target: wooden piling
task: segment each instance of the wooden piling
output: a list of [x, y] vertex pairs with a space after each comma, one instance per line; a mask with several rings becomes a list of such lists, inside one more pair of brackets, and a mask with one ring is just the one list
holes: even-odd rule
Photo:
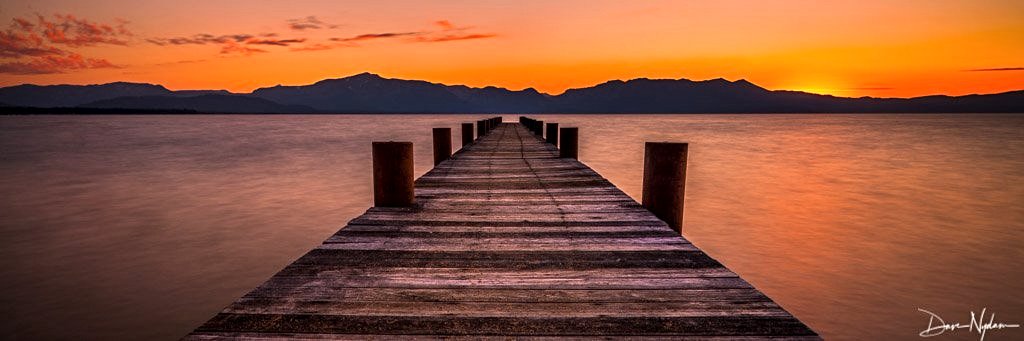
[[479, 139], [485, 135], [487, 131], [486, 130], [485, 120], [478, 120], [477, 123], [477, 139]]
[[474, 137], [473, 127], [473, 123], [461, 123], [462, 131], [462, 144], [463, 148], [468, 145], [473, 143]]
[[452, 137], [451, 128], [432, 128], [433, 144], [434, 165], [437, 165], [451, 157], [452, 151]]
[[567, 158], [578, 159], [578, 127], [567, 127], [565, 128], [560, 128], [560, 139], [559, 158]]
[[374, 203], [375, 207], [405, 207], [412, 206], [414, 202], [414, 177], [413, 144], [409, 142], [372, 142]]
[[536, 121], [534, 133], [538, 135], [538, 136], [542, 138], [544, 137], [543, 132], [543, 130], [545, 122], [541, 120], [537, 120], [539, 121]]
[[546, 130], [547, 128], [546, 135], [547, 133], [546, 141], [551, 144], [557, 146], [558, 144], [558, 123], [547, 123]]
[[646, 142], [645, 148], [642, 201], [642, 205], [656, 216], [664, 221], [674, 230], [681, 233], [683, 218], [683, 213], [688, 143]]

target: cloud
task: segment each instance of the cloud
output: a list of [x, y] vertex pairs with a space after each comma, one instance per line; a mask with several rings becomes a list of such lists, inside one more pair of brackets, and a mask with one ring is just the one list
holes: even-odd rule
[[296, 47], [289, 49], [292, 51], [318, 51], [329, 50], [338, 47], [345, 46], [338, 44], [330, 45], [318, 43], [313, 44]]
[[966, 70], [964, 71], [973, 72], [986, 72], [1009, 71], [1024, 71], [1024, 67], [1003, 67], [999, 68], [990, 68], [972, 69]]
[[[306, 38], [295, 38], [279, 39], [277, 33], [215, 35], [204, 33], [188, 36], [165, 38], [150, 38], [145, 41], [159, 46], [178, 45], [221, 45], [221, 54], [251, 55], [270, 51], [254, 47], [258, 46], [274, 46], [289, 47], [289, 51], [321, 51], [346, 47], [358, 47], [360, 42], [398, 39], [405, 42], [445, 42], [449, 41], [481, 39], [496, 37], [495, 33], [475, 33], [466, 31], [472, 30], [473, 26], [458, 26], [447, 20], [439, 20], [432, 23], [434, 30], [367, 33], [344, 37], [337, 37], [329, 38], [327, 42], [310, 41]], [[314, 15], [308, 17], [288, 20], [289, 28], [300, 31], [314, 29], [333, 28], [337, 26], [325, 23]]]
[[0, 74], [38, 74], [61, 73], [74, 70], [119, 67], [105, 59], [90, 58], [73, 51], [74, 48], [101, 45], [114, 45], [125, 46], [132, 34], [127, 28], [128, 21], [116, 18], [113, 24], [99, 23], [69, 15], [55, 14], [49, 17], [37, 14], [34, 19], [16, 17], [5, 31], [0, 31]]
[[498, 35], [494, 33], [471, 33], [465, 32], [474, 28], [471, 26], [458, 26], [447, 20], [439, 20], [432, 23], [440, 29], [438, 30], [417, 31], [403, 32], [371, 33], [342, 38], [330, 38], [330, 41], [354, 43], [355, 42], [380, 39], [404, 38], [408, 42], [442, 42], [464, 40], [483, 39], [497, 37]]
[[337, 28], [338, 25], [329, 24], [322, 21], [315, 16], [308, 16], [304, 18], [291, 19], [287, 20], [288, 25], [290, 29], [299, 31], [311, 29], [333, 28]]
[[483, 39], [496, 37], [497, 34], [488, 33], [484, 34], [448, 34], [434, 35], [415, 38], [417, 42], [442, 42], [462, 40]]
[[[102, 44], [127, 45], [127, 41], [123, 39], [132, 35], [125, 26], [128, 22], [119, 18], [114, 25], [98, 23], [68, 15], [54, 14], [52, 21], [41, 15], [37, 15], [37, 27], [41, 28], [43, 36], [51, 43], [77, 47], [82, 46], [92, 46]], [[14, 20], [17, 26], [27, 27], [23, 21]]]
[[28, 31], [33, 29], [35, 25], [31, 23], [32, 22], [28, 20], [23, 18], [19, 18], [15, 17], [17, 18], [13, 18], [14, 24], [11, 26], [14, 26], [23, 31]]
[[42, 37], [31, 31], [26, 32], [10, 29], [0, 33], [0, 58], [17, 58], [25, 56], [31, 57], [49, 55], [60, 54], [64, 51], [55, 47], [46, 45]]
[[417, 42], [443, 42], [464, 40], [485, 39], [499, 36], [494, 33], [464, 33], [473, 29], [473, 26], [458, 26], [447, 20], [439, 20], [434, 22], [434, 25], [440, 28], [440, 31], [418, 36], [411, 40]]
[[255, 45], [265, 45], [284, 46], [288, 46], [291, 44], [303, 43], [307, 40], [304, 38], [297, 39], [252, 39], [245, 41], [246, 44]]
[[256, 53], [264, 53], [269, 51], [260, 49], [248, 47], [238, 43], [230, 41], [223, 45], [221, 49], [220, 54], [238, 54], [246, 56], [249, 56]]
[[353, 42], [370, 40], [394, 38], [411, 36], [423, 34], [423, 32], [390, 32], [386, 33], [375, 33], [363, 34], [351, 37], [343, 38], [330, 38], [331, 41], [342, 42]]
[[146, 41], [159, 46], [172, 45], [188, 45], [192, 44], [196, 45], [217, 44], [223, 44], [231, 42], [239, 43], [244, 42], [253, 38], [252, 35], [245, 34], [215, 35], [202, 33], [186, 37], [162, 38], [154, 38], [146, 39]]
[[217, 35], [206, 33], [201, 33], [183, 37], [161, 38], [154, 38], [146, 39], [147, 42], [160, 46], [179, 45], [221, 45], [220, 54], [235, 54], [248, 56], [257, 53], [269, 52], [267, 50], [251, 47], [243, 46], [247, 45], [282, 46], [288, 46], [305, 42], [308, 39], [302, 38], [274, 39], [279, 35], [276, 33], [262, 33], [257, 36], [249, 34], [235, 34]]
[[68, 53], [64, 55], [48, 55], [39, 57], [26, 61], [20, 61], [4, 62], [0, 63], [0, 73], [25, 75], [36, 74], [43, 74], [62, 73], [71, 70], [109, 68], [119, 68], [105, 59], [86, 58], [79, 54], [75, 53]]
[[207, 61], [206, 59], [192, 59], [188, 60], [181, 60], [169, 62], [159, 63], [155, 64], [155, 65], [162, 66], [171, 65], [190, 64], [199, 63]]
[[444, 30], [451, 30], [456, 29], [456, 26], [451, 23], [450, 21], [446, 20], [438, 20], [440, 21], [435, 21], [435, 25], [439, 26], [440, 27]]

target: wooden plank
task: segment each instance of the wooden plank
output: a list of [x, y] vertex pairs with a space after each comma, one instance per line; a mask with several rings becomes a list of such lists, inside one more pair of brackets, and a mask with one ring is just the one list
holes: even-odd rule
[[503, 317], [415, 316], [376, 316], [309, 314], [239, 314], [221, 313], [196, 330], [200, 332], [225, 332], [240, 331], [282, 333], [314, 333], [408, 335], [536, 335], [645, 335], [682, 336], [719, 335], [742, 336], [778, 335], [810, 336], [814, 333], [795, 318], [740, 316], [666, 317], [655, 316], [645, 317], [555, 317], [549, 318]]
[[319, 287], [297, 287], [289, 291], [276, 290], [260, 287], [248, 294], [243, 298], [273, 298], [278, 297], [295, 300], [343, 301], [364, 302], [414, 301], [425, 302], [503, 302], [524, 303], [539, 302], [548, 303], [571, 302], [583, 302], [600, 303], [604, 302], [639, 303], [710, 301], [771, 301], [756, 289], [690, 289], [686, 290], [670, 289], [663, 290], [557, 289], [496, 289], [466, 288], [458, 290], [413, 288], [345, 288], [341, 290]]
[[[232, 339], [254, 341], [293, 340], [361, 340], [381, 338], [381, 335], [335, 334], [281, 333], [249, 333], [227, 332], [205, 332], [188, 335], [184, 340], [202, 341]], [[572, 336], [516, 336], [515, 339], [529, 341], [572, 340], [632, 340], [651, 341], [678, 340], [679, 336], [613, 336], [609, 335], [595, 336], [584, 336], [574, 335]], [[789, 335], [785, 336], [687, 336], [686, 340], [703, 341], [739, 341], [762, 340], [789, 340], [793, 341], [812, 340], [821, 340], [816, 336], [798, 336]], [[496, 340], [509, 340], [508, 336], [498, 336], [476, 335], [467, 336], [443, 335], [386, 335], [386, 339], [391, 340], [479, 340], [483, 341]]]
[[523, 303], [501, 302], [373, 302], [302, 300], [257, 299], [245, 298], [222, 312], [236, 314], [318, 314], [341, 315], [382, 316], [411, 316], [436, 315], [466, 317], [549, 317], [553, 316], [566, 317], [641, 317], [654, 315], [665, 317], [749, 316], [754, 317], [787, 317], [788, 314], [771, 301], [749, 302], [727, 301], [702, 301], [645, 303], [627, 302], [569, 302], [547, 303], [537, 302]]

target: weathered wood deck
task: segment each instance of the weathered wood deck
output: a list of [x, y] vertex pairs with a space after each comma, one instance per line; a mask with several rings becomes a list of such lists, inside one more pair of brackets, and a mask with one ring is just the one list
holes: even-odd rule
[[557, 158], [557, 150], [517, 124], [503, 124], [415, 181], [417, 208], [372, 208], [324, 242], [195, 330], [186, 339], [248, 338], [263, 339], [292, 338], [322, 339], [483, 337], [630, 337], [724, 339], [788, 338], [819, 339], [815, 333], [752, 286], [687, 241], [594, 171], [576, 160]]

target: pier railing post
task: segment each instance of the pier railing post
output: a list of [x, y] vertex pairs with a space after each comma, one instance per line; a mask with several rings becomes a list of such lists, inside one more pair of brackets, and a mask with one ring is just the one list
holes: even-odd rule
[[414, 175], [413, 146], [412, 142], [372, 142], [372, 148], [374, 203], [375, 207], [405, 207], [412, 206], [414, 202]]
[[451, 157], [452, 151], [452, 137], [451, 128], [432, 128], [433, 144], [434, 165], [437, 165]]
[[561, 158], [567, 158], [578, 159], [578, 127], [567, 127], [565, 128], [560, 128], [560, 137], [561, 141], [559, 149], [560, 153], [559, 154]]
[[544, 121], [537, 120], [535, 125], [534, 128], [534, 133], [540, 137], [543, 138], [543, 133]]
[[642, 200], [642, 205], [656, 216], [664, 221], [674, 230], [681, 233], [683, 218], [684, 197], [688, 143], [646, 142], [645, 147]]
[[464, 149], [467, 145], [472, 144], [474, 138], [473, 123], [461, 123], [462, 131], [462, 145]]
[[486, 131], [485, 120], [478, 120], [477, 123], [477, 139], [479, 139], [483, 137], [486, 133]]
[[546, 141], [551, 144], [557, 146], [558, 144], [558, 123], [547, 123], [546, 130], [547, 128], [546, 135], [547, 133]]

